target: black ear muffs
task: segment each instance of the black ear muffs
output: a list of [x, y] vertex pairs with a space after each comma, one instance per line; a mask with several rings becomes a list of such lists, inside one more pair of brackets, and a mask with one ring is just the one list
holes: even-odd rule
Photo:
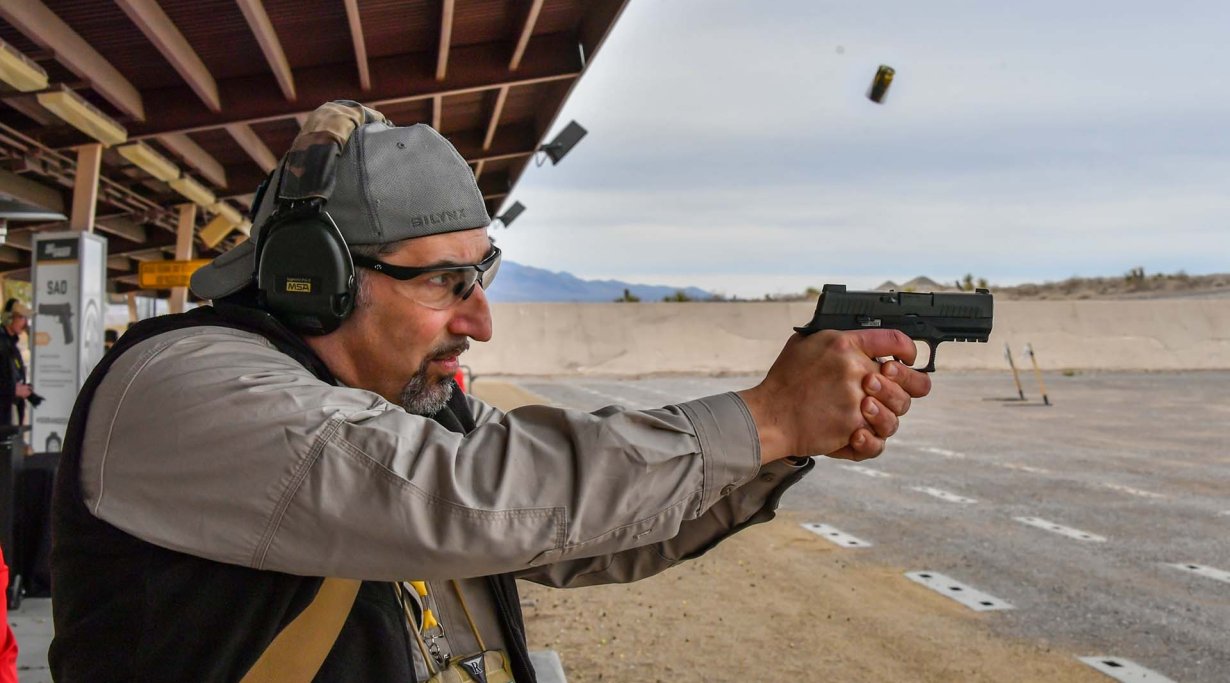
[[280, 210], [268, 219], [261, 231], [257, 247], [257, 281], [260, 305], [297, 331], [315, 335], [327, 334], [337, 329], [353, 309], [355, 296], [354, 266], [344, 238], [333, 220], [317, 201], [311, 201]]

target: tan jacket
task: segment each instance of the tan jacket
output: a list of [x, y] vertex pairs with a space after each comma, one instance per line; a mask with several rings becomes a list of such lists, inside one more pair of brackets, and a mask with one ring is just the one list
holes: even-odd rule
[[515, 571], [523, 578], [558, 586], [629, 581], [656, 573], [709, 546], [747, 522], [769, 519], [783, 479], [797, 467], [783, 463], [761, 469], [756, 428], [743, 402], [732, 392], [653, 410], [632, 411], [613, 407], [590, 413], [532, 405], [506, 413], [471, 398], [478, 429], [466, 435], [453, 433], [427, 418], [411, 415], [371, 391], [327, 385], [260, 336], [228, 328], [194, 327], [154, 337], [128, 351], [112, 368], [93, 400], [82, 449], [82, 483], [87, 506], [97, 517], [149, 543], [222, 562], [300, 575], [385, 580], [470, 578]]

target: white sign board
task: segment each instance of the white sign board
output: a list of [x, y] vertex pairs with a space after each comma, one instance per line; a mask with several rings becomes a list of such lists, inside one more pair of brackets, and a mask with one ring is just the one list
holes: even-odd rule
[[105, 239], [87, 233], [62, 232], [35, 234], [32, 273], [34, 313], [31, 335], [33, 391], [46, 399], [33, 413], [30, 444], [36, 452], [57, 452], [61, 449], [69, 418], [78, 392], [93, 368], [103, 355], [106, 247]]

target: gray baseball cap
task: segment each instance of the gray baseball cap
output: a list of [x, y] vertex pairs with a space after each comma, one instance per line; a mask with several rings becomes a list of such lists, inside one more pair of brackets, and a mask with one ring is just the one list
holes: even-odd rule
[[[422, 124], [399, 128], [383, 121], [360, 124], [338, 148], [339, 135], [323, 145], [319, 134], [311, 141], [312, 118], [275, 171], [256, 209], [250, 239], [221, 255], [192, 275], [190, 286], [194, 294], [205, 299], [217, 299], [236, 293], [253, 282], [256, 271], [255, 250], [264, 224], [277, 205], [279, 199], [324, 198], [325, 208], [349, 245], [383, 244], [412, 238], [488, 226], [490, 219], [471, 168], [447, 140], [430, 127]], [[335, 173], [321, 173], [332, 164]]]

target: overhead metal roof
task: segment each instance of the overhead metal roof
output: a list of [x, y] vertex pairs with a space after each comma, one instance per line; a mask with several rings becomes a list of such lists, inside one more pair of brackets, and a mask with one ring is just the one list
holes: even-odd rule
[[[449, 138], [474, 169], [490, 213], [494, 216], [533, 156], [568, 95], [614, 25], [626, 0], [116, 0], [0, 0], [0, 41], [44, 70], [51, 88], [69, 88], [126, 129], [128, 140], [143, 142], [243, 213], [256, 187], [289, 146], [306, 114], [330, 99], [353, 99], [378, 109], [400, 126], [427, 122]], [[0, 83], [0, 197], [55, 214], [70, 214], [78, 145], [96, 142], [43, 107], [36, 92], [22, 92]], [[136, 289], [136, 261], [167, 258], [175, 243], [176, 206], [185, 198], [110, 147], [104, 150], [95, 231], [109, 239], [109, 288], [119, 293]], [[11, 221], [0, 254], [0, 273], [19, 278], [27, 276], [31, 232], [67, 228], [64, 221]], [[210, 249], [197, 240], [197, 257], [214, 256], [245, 237], [237, 233]], [[198, 228], [211, 216], [199, 211]]]

